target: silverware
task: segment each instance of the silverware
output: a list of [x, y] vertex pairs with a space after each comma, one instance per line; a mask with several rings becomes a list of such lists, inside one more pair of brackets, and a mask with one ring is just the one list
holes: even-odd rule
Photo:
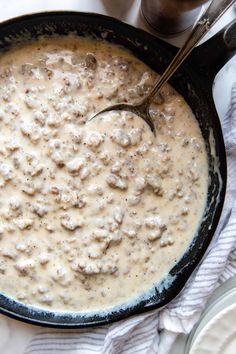
[[110, 111], [129, 111], [141, 117], [150, 127], [153, 133], [155, 134], [155, 125], [153, 120], [149, 112], [150, 105], [155, 95], [159, 92], [161, 88], [169, 79], [173, 75], [177, 69], [190, 53], [196, 45], [200, 40], [219, 19], [225, 12], [236, 0], [213, 0], [205, 11], [200, 17], [195, 24], [189, 36], [184, 44], [177, 53], [167, 68], [161, 76], [157, 78], [150, 93], [141, 101], [137, 104], [134, 105], [125, 103], [117, 104], [108, 107], [100, 111], [90, 118], [89, 120], [93, 119], [102, 113]]

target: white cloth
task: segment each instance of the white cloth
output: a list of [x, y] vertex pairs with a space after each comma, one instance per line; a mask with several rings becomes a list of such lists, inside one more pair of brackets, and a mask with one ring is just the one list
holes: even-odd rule
[[143, 314], [106, 326], [84, 330], [60, 330], [46, 329], [34, 336], [23, 354], [60, 354], [64, 352], [68, 354], [148, 354], [167, 354], [178, 333], [189, 333], [198, 320], [207, 300], [215, 288], [227, 279], [236, 274], [236, 204], [235, 200], [236, 194], [236, 183], [235, 179], [236, 173], [236, 82], [232, 89], [232, 101], [230, 109], [222, 123], [227, 152], [228, 168], [228, 183], [225, 203], [221, 219], [212, 242], [204, 259], [189, 280], [185, 288], [180, 295], [161, 311], [156, 310]]

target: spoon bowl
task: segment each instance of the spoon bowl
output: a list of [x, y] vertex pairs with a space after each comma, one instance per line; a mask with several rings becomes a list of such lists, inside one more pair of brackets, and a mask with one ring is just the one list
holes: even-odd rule
[[136, 105], [124, 103], [112, 105], [100, 111], [94, 115], [89, 119], [89, 121], [102, 114], [103, 113], [111, 111], [127, 111], [131, 112], [140, 117], [148, 124], [151, 130], [154, 134], [155, 136], [155, 127], [154, 122], [150, 115], [149, 110], [150, 104], [149, 100], [145, 99], [144, 100], [137, 104]]

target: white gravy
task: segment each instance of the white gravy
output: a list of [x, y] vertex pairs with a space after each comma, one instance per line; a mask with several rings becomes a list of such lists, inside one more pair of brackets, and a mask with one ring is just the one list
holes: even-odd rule
[[205, 207], [208, 182], [208, 162], [203, 139], [197, 122], [191, 110], [182, 97], [166, 84], [151, 111], [157, 126], [156, 138], [142, 119], [126, 112], [110, 112], [92, 121], [86, 122], [92, 114], [107, 106], [118, 102], [140, 100], [151, 88], [156, 74], [129, 52], [103, 41], [96, 41], [70, 36], [53, 39], [43, 39], [11, 49], [0, 56], [0, 267], [0, 291], [24, 303], [56, 310], [69, 310], [80, 311], [105, 309], [134, 298], [150, 288], [164, 277], [188, 247], [197, 229]]

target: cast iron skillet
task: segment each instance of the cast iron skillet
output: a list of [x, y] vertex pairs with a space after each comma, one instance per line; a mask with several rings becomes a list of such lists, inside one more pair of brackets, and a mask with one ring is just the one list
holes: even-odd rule
[[[193, 271], [203, 256], [212, 238], [220, 216], [223, 204], [226, 186], [226, 159], [224, 143], [219, 119], [215, 110], [212, 98], [212, 84], [214, 75], [222, 65], [225, 58], [225, 51], [226, 45], [221, 35], [216, 36], [211, 42], [211, 46], [204, 45], [196, 51], [178, 71], [170, 82], [173, 86], [185, 99], [191, 107], [199, 123], [205, 142], [209, 160], [209, 167], [210, 181], [205, 212], [200, 226], [189, 248], [176, 263], [167, 276], [143, 297], [104, 312], [90, 312], [86, 315], [79, 312], [53, 312], [25, 305], [8, 297], [0, 293], [0, 312], [23, 321], [46, 326], [70, 328], [104, 324], [122, 319], [128, 316], [164, 306], [178, 295]], [[0, 24], [0, 50], [4, 51], [11, 45], [43, 35], [49, 36], [54, 35], [64, 35], [72, 32], [84, 36], [88, 35], [98, 39], [104, 38], [109, 41], [126, 47], [153, 69], [161, 74], [176, 51], [174, 47], [141, 30], [135, 28], [109, 17], [93, 14], [69, 12], [49, 12], [20, 17]], [[214, 50], [214, 59], [210, 70], [206, 70], [203, 65], [196, 65], [204, 62], [208, 57], [212, 58], [212, 45]]]

